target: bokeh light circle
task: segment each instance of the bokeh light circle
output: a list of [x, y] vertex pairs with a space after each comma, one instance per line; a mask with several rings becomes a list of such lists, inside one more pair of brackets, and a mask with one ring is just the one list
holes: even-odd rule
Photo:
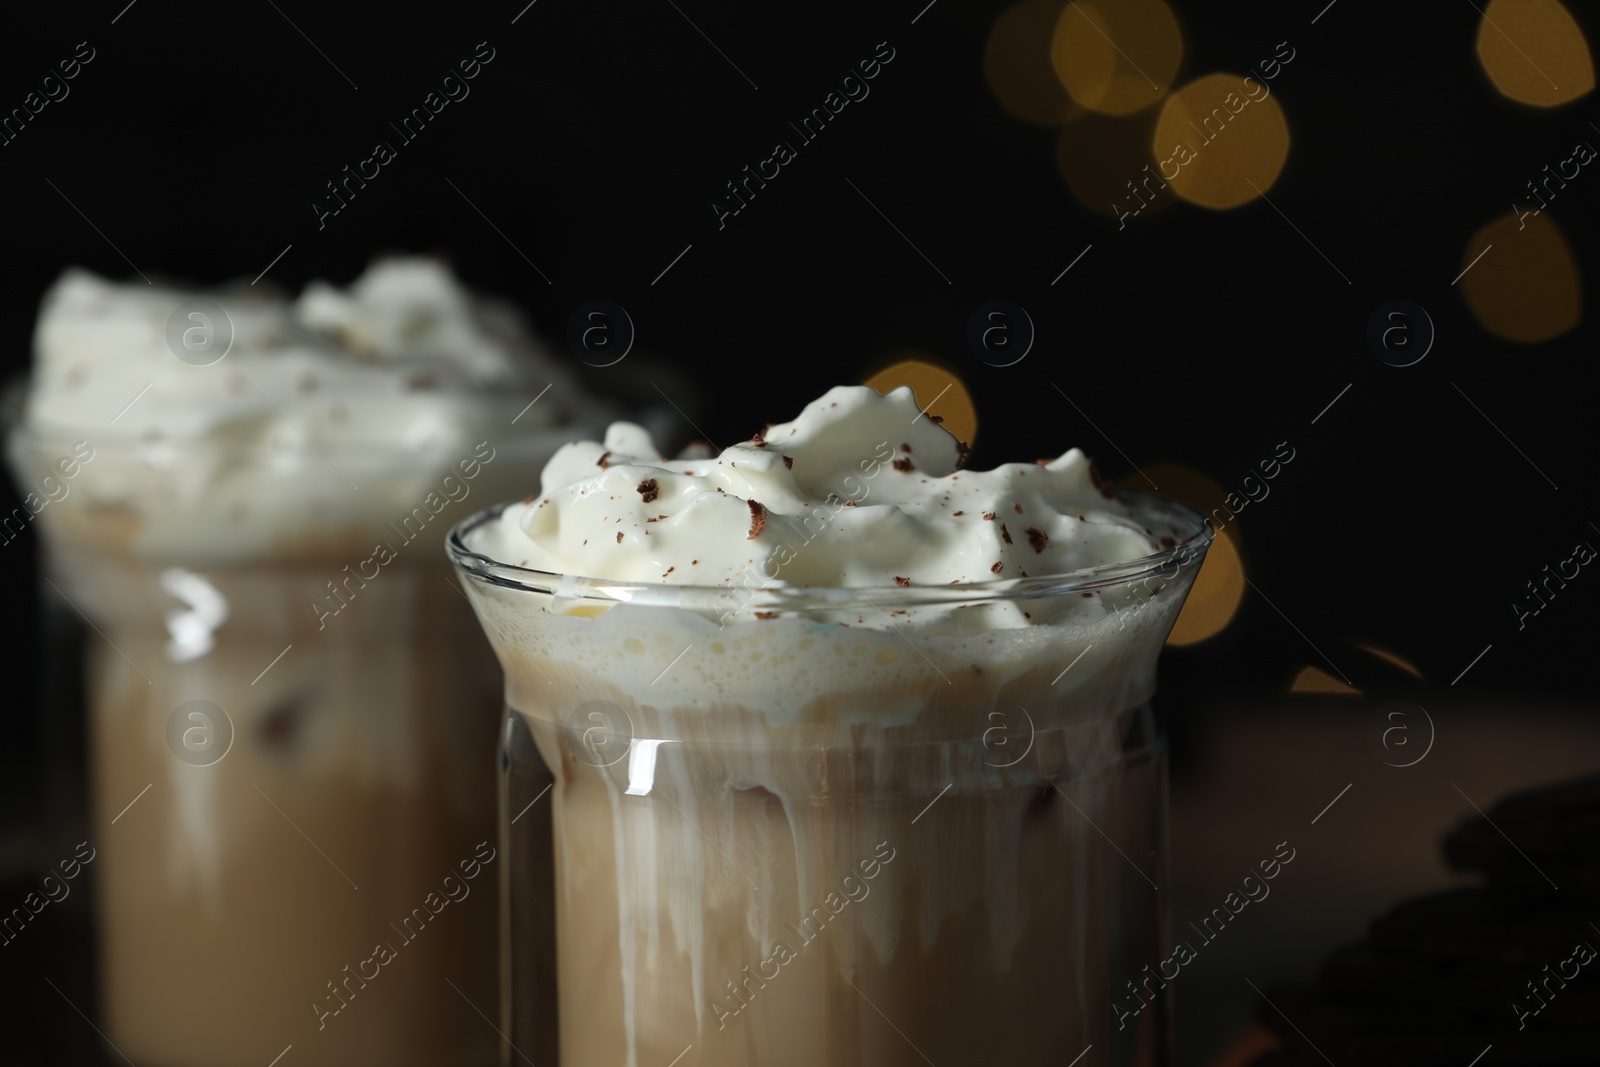
[[1124, 222], [1133, 216], [1151, 213], [1173, 203], [1174, 195], [1159, 175], [1156, 159], [1151, 149], [1155, 127], [1155, 112], [1121, 119], [1085, 111], [1063, 126], [1057, 146], [1057, 163], [1060, 173], [1075, 196], [1084, 206]]
[[1159, 173], [1177, 195], [1196, 205], [1216, 209], [1232, 208], [1248, 202], [1267, 192], [1276, 180], [1287, 158], [1289, 143], [1288, 125], [1281, 107], [1264, 82], [1231, 74], [1217, 73], [1198, 78], [1170, 96], [1162, 107], [1153, 142]]
[[983, 63], [984, 76], [992, 93], [1003, 109], [1014, 118], [1037, 125], [1052, 126], [1065, 122], [1073, 109], [1073, 104], [1055, 73], [1051, 60], [1050, 41], [1057, 21], [1065, 6], [1065, 0], [1025, 0], [1001, 13], [992, 28], [986, 44]]
[[1593, 90], [1595, 79], [1592, 57], [1583, 32], [1559, 0], [1491, 0], [1483, 10], [1476, 41], [1476, 52], [1484, 70], [1499, 91], [1508, 98], [1533, 106], [1551, 107], [1569, 103]]
[[1571, 331], [1582, 319], [1582, 287], [1578, 267], [1569, 244], [1547, 213], [1520, 215], [1514, 212], [1498, 218], [1474, 234], [1463, 253], [1459, 286], [1470, 309], [1484, 330], [1505, 339], [1530, 344], [1546, 341]]
[[1052, 36], [1050, 54], [1055, 73], [1072, 99], [1085, 108], [1113, 115], [1126, 115], [1152, 105], [1169, 91], [1183, 56], [1183, 38], [1172, 10], [1161, 0], [1071, 0], [1061, 11]]

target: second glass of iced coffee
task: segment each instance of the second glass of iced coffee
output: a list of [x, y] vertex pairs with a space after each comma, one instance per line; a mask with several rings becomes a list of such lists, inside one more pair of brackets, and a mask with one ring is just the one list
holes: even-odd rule
[[115, 1050], [144, 1067], [249, 1067], [286, 1053], [285, 1064], [432, 1067], [493, 1064], [499, 1039], [477, 1011], [493, 1012], [495, 982], [495, 800], [491, 766], [500, 710], [493, 661], [438, 550], [453, 519], [519, 488], [564, 439], [602, 416], [505, 308], [465, 291], [438, 262], [408, 258], [380, 261], [348, 291], [315, 284], [294, 304], [247, 287], [207, 293], [111, 282], [73, 270], [50, 291], [42, 311], [25, 417], [9, 438], [11, 467], [24, 487], [53, 469], [51, 501], [37, 505], [46, 558], [44, 602], [85, 629], [83, 687], [90, 758], [99, 1006], [85, 1004]]

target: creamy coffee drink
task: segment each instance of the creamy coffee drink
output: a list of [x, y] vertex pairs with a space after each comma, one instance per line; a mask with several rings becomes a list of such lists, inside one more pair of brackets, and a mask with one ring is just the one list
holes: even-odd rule
[[910, 391], [836, 387], [799, 415], [717, 455], [664, 459], [639, 427], [616, 423], [602, 441], [566, 445], [546, 467], [539, 492], [463, 523], [449, 546], [506, 673], [503, 825], [510, 990], [505, 1009], [512, 1045], [535, 1062], [573, 1067], [896, 1067], [933, 1062], [1029, 1067], [1070, 1063], [1092, 1044], [1091, 1064], [1155, 1064], [1167, 1054], [1165, 1011], [1118, 1017], [1120, 986], [1165, 946], [1165, 749], [1150, 710], [1156, 659], [1211, 538], [1190, 509], [1105, 483], [1082, 452], [980, 472], [960, 468], [966, 448], [921, 411]]
[[608, 417], [537, 346], [512, 311], [467, 292], [439, 264], [422, 259], [381, 260], [347, 290], [316, 283], [292, 303], [248, 287], [205, 293], [110, 282], [72, 270], [47, 295], [36, 335], [37, 365], [23, 422], [10, 437], [10, 462], [24, 486], [63, 457], [74, 457], [72, 474], [37, 512], [48, 561], [43, 597], [92, 625], [85, 642], [102, 1016], [96, 1022], [119, 1051], [143, 1067], [261, 1067], [292, 1045], [286, 1065], [494, 1064], [501, 1041], [480, 1015], [496, 1005], [496, 809], [492, 767], [500, 705], [491, 655], [438, 552], [450, 524], [483, 504], [518, 491], [561, 442]]

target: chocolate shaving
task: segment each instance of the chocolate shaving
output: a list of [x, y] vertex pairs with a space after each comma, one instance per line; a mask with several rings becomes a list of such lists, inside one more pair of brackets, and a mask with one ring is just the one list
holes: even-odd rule
[[1031, 545], [1034, 549], [1036, 553], [1042, 553], [1048, 542], [1048, 537], [1040, 528], [1031, 526], [1026, 531]]
[[1034, 461], [1037, 466], [1048, 466], [1053, 460], [1046, 458], [1044, 459], [1037, 459]]
[[1115, 499], [1117, 494], [1114, 484], [1104, 479], [1098, 470], [1095, 461], [1091, 459], [1089, 465], [1089, 472], [1091, 480], [1096, 489], [1107, 499]]
[[526, 506], [531, 504], [534, 498], [534, 497], [531, 493], [523, 499], [523, 505]]
[[892, 462], [892, 466], [897, 470], [903, 472], [909, 472], [914, 469], [910, 459], [903, 457], [897, 457]]
[[911, 585], [910, 580], [908, 577], [895, 576], [893, 580], [897, 585], [902, 587]]
[[958, 459], [958, 466], [964, 466], [970, 453], [970, 449], [967, 443], [959, 440], [957, 441]]
[[1022, 506], [1019, 502], [1014, 504], [1014, 508], [1017, 514], [1022, 514], [1023, 510]]
[[676, 569], [675, 566], [669, 566], [668, 571], [663, 573], [662, 577], [665, 577], [669, 575]]
[[1094, 595], [1090, 592], [1084, 592], [1080, 594], [1084, 598], [1088, 598], [1092, 599]]
[[767, 510], [764, 505], [751, 498], [747, 502], [751, 515], [751, 526], [746, 539], [754, 539], [762, 532], [767, 522]]
[[658, 487], [656, 479], [647, 479], [640, 482], [636, 490], [641, 494], [643, 502], [648, 503], [654, 501], [658, 496]]
[[1006, 544], [1014, 544], [1013, 540], [1006, 528], [1004, 523], [1001, 524], [1002, 537]]
[[618, 544], [622, 543], [624, 535], [622, 531], [618, 531], [616, 537], [616, 541]]
[[794, 464], [794, 460], [792, 456], [788, 455], [783, 455], [783, 461], [787, 469], [792, 469]]
[[759, 432], [754, 434], [751, 440], [755, 447], [765, 447], [766, 441], [763, 433]]
[[611, 451], [606, 451], [598, 458], [597, 465], [602, 468], [606, 468], [608, 466], [607, 461], [611, 455]]
[[990, 569], [992, 573], [999, 574], [1003, 567], [1003, 560], [995, 562]]
[[994, 512], [984, 512], [983, 517], [985, 520], [992, 521], [995, 519], [996, 515]]
[[769, 611], [755, 611], [754, 616], [758, 619], [769, 620], [777, 617], [777, 613]]
[[912, 452], [912, 449], [909, 443], [901, 443], [903, 444], [899, 447], [908, 454]]
[[1160, 540], [1163, 547], [1170, 548], [1175, 547], [1176, 542], [1171, 536], [1163, 536]]
[[964, 515], [964, 511], [957, 511], [953, 513], [953, 517], [959, 517]]

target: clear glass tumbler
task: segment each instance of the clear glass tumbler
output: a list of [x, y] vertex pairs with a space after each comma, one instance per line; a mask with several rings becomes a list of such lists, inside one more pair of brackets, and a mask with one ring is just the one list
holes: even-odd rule
[[[206, 440], [56, 440], [19, 427], [9, 437], [11, 467], [23, 487], [44, 486], [16, 523], [40, 526], [45, 563], [40, 595], [85, 625], [83, 671], [89, 750], [91, 876], [95, 886], [99, 1006], [84, 1004], [118, 1054], [144, 1067], [261, 1067], [293, 1046], [286, 1065], [429, 1067], [494, 1064], [499, 1040], [483, 1016], [496, 1004], [496, 802], [493, 762], [501, 702], [494, 660], [438, 548], [471, 493], [499, 499], [532, 475], [556, 441], [522, 441], [399, 459], [396, 446], [273, 453]], [[225, 491], [195, 490], [220, 470]], [[351, 501], [334, 522], [326, 502]]]
[[[475, 531], [499, 517], [495, 508], [456, 527], [448, 548], [504, 669], [506, 713], [501, 733], [502, 977], [505, 1059], [566, 1067], [906, 1067], [933, 1062], [1029, 1067], [1070, 1063], [1092, 1044], [1091, 1064], [1169, 1064], [1171, 1052], [1165, 1000], [1129, 1013], [1129, 994], [1166, 955], [1166, 748], [1151, 706], [1156, 660], [1212, 538], [1197, 512], [1154, 496], [1126, 493], [1136, 517], [1189, 533], [1161, 555], [1057, 576], [934, 588], [742, 590], [617, 582], [517, 568], [475, 552]], [[920, 620], [1003, 608], [1027, 623], [1009, 628], [939, 625]]]

